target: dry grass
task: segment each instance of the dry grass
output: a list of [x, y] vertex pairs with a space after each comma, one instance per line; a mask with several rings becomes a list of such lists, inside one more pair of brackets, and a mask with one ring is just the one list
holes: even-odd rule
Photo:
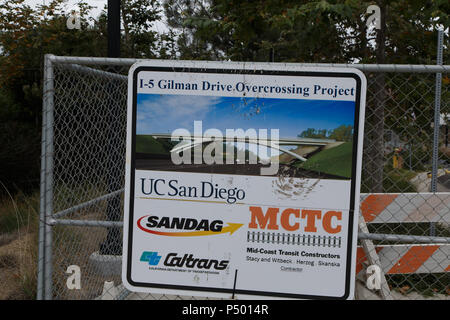
[[32, 234], [24, 234], [22, 237], [18, 238], [7, 245], [0, 247], [0, 283], [3, 283], [0, 287], [0, 300], [7, 299], [35, 299], [36, 271], [36, 250]]
[[[37, 191], [34, 195], [17, 194], [0, 200], [0, 300], [10, 299], [19, 300], [36, 298], [37, 283], [39, 194]], [[55, 299], [91, 299], [101, 295], [104, 281], [111, 280], [120, 281], [120, 276], [111, 277], [98, 274], [89, 261], [90, 254], [99, 250], [100, 243], [106, 239], [106, 228], [92, 228], [57, 226], [53, 230], [53, 282]], [[80, 266], [82, 273], [82, 290], [68, 290], [66, 286], [67, 277], [66, 270], [68, 266], [74, 264]], [[83, 214], [83, 218], [90, 219], [98, 219], [102, 218], [102, 213], [97, 211], [91, 212], [87, 210]]]
[[39, 193], [28, 196], [23, 194], [19, 194], [13, 197], [10, 194], [8, 198], [0, 200], [0, 300], [7, 299], [35, 299], [37, 282], [37, 261], [38, 215]]

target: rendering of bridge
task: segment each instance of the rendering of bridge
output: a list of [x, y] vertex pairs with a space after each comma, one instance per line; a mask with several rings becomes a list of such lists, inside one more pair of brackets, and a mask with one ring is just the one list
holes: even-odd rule
[[290, 155], [295, 158], [304, 162], [307, 159], [296, 153], [295, 153], [281, 146], [291, 146], [295, 145], [300, 146], [326, 146], [326, 145], [337, 142], [333, 139], [300, 138], [287, 138], [269, 139], [271, 138], [261, 139], [249, 137], [229, 136], [216, 137], [212, 136], [179, 135], [165, 134], [154, 133], [156, 134], [149, 134], [156, 139], [160, 138], [165, 139], [181, 139], [184, 141], [169, 151], [172, 152], [180, 153], [201, 144], [213, 142], [236, 142], [256, 144], [271, 148]]

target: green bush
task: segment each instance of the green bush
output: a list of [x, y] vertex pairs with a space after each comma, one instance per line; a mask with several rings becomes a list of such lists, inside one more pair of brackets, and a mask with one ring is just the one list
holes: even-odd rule
[[[410, 182], [416, 175], [416, 172], [403, 169], [395, 169], [390, 165], [385, 166], [383, 176], [383, 192], [390, 193], [412, 193], [417, 192], [417, 188]], [[370, 193], [370, 181], [367, 181], [367, 175], [363, 181], [361, 185], [361, 193]]]
[[416, 172], [403, 169], [399, 169], [387, 168], [385, 167], [383, 179], [383, 188], [384, 192], [389, 193], [412, 193], [417, 192], [416, 188], [410, 181], [416, 174]]

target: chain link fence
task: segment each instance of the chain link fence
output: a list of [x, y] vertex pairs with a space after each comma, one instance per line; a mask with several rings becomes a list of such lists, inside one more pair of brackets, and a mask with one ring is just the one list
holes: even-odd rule
[[[364, 141], [359, 240], [357, 263], [356, 299], [450, 299], [450, 187], [450, 144], [447, 127], [450, 104], [449, 80], [450, 66], [354, 65], [334, 65], [357, 67], [366, 74], [368, 85]], [[121, 258], [124, 178], [126, 139], [127, 77], [129, 68], [137, 60], [125, 59], [59, 57], [47, 55], [45, 62], [44, 104], [42, 146], [41, 193], [38, 275], [38, 299], [207, 299], [207, 297], [193, 297], [130, 293], [121, 284]], [[378, 264], [382, 271], [381, 290], [369, 290], [366, 286], [366, 268], [372, 264]], [[81, 288], [68, 289], [68, 266], [79, 266], [81, 273]], [[305, 66], [334, 66], [330, 65], [305, 64]], [[439, 93], [436, 77], [442, 84]], [[436, 105], [441, 109], [435, 117]]]

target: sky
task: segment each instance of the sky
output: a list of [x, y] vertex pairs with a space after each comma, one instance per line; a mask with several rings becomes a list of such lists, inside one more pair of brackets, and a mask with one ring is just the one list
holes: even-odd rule
[[193, 133], [194, 121], [199, 120], [203, 121], [203, 131], [212, 128], [218, 129], [225, 134], [225, 129], [236, 129], [241, 128], [245, 130], [249, 128], [260, 129], [279, 129], [279, 137], [284, 138], [294, 138], [304, 130], [310, 128], [331, 130], [341, 125], [354, 125], [354, 102], [344, 101], [335, 101], [295, 99], [252, 98], [176, 95], [138, 94], [137, 101], [137, 134], [164, 133], [170, 133], [178, 128], [184, 128]]

